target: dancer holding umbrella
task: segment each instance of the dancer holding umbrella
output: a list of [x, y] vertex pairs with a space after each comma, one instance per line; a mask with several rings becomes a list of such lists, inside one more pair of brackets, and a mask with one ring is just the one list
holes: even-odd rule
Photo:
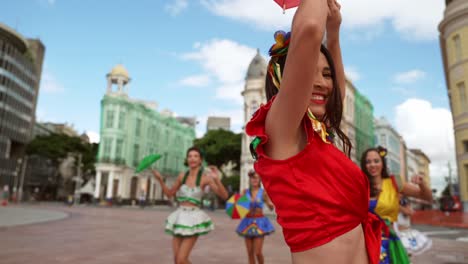
[[262, 264], [264, 263], [263, 248], [264, 237], [274, 232], [275, 230], [272, 224], [268, 218], [263, 215], [263, 207], [265, 203], [272, 211], [274, 206], [273, 205], [263, 188], [261, 188], [260, 179], [257, 173], [253, 170], [248, 173], [250, 184], [250, 188], [243, 191], [241, 196], [246, 196], [250, 202], [249, 211], [245, 218], [243, 218], [236, 231], [239, 235], [245, 238], [245, 243], [248, 255], [249, 264], [253, 264], [257, 263]]
[[229, 195], [220, 180], [220, 171], [214, 166], [209, 166], [209, 170], [205, 171], [202, 166], [203, 159], [201, 151], [197, 147], [192, 147], [187, 150], [186, 161], [189, 167], [188, 171], [180, 173], [171, 189], [166, 186], [160, 173], [156, 170], [152, 171], [153, 175], [159, 182], [165, 195], [169, 198], [176, 196], [176, 199], [179, 203], [179, 208], [168, 217], [166, 221], [165, 232], [173, 236], [172, 244], [173, 248], [174, 260], [176, 264], [183, 264], [190, 263], [189, 258], [191, 252], [199, 236], [206, 234], [215, 228], [209, 216], [200, 209], [201, 200], [205, 186], [209, 186], [218, 196], [225, 200]]

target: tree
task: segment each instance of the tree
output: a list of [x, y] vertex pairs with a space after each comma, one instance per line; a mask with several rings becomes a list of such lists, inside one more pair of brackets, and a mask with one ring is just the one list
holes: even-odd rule
[[[72, 192], [74, 182], [69, 178], [64, 178], [59, 172], [59, 167], [63, 160], [65, 160], [70, 153], [77, 154], [81, 154], [82, 170], [85, 181], [89, 175], [95, 173], [95, 166], [98, 144], [92, 144], [84, 142], [78, 137], [72, 137], [62, 134], [53, 134], [45, 136], [40, 136], [35, 138], [27, 145], [26, 150], [27, 155], [32, 156], [37, 156], [39, 159], [50, 160], [52, 167], [56, 168], [54, 171], [54, 175], [48, 175], [52, 178], [44, 188], [50, 190], [51, 195], [57, 198], [64, 195], [62, 192]], [[75, 163], [79, 162], [76, 158]], [[78, 164], [75, 164], [76, 169]]]
[[52, 134], [47, 136], [38, 136], [27, 145], [26, 152], [29, 155], [38, 155], [49, 159], [56, 165], [60, 164], [60, 160], [67, 157], [68, 153], [82, 153], [83, 172], [94, 173], [96, 168], [94, 166], [96, 159], [98, 144], [92, 144], [83, 142], [79, 137], [72, 137], [62, 134]]
[[231, 161], [236, 164], [236, 169], [240, 166], [241, 145], [242, 135], [234, 133], [233, 132], [219, 129], [220, 130], [211, 130], [206, 133], [203, 137], [194, 141], [194, 145], [202, 150], [205, 159], [207, 163], [220, 167], [225, 164], [229, 163]]
[[[240, 175], [233, 175], [235, 176], [228, 177], [224, 177], [222, 180], [223, 185], [227, 188], [228, 188], [228, 191], [230, 191], [234, 193], [240, 191]], [[231, 186], [231, 190], [229, 190], [229, 186]], [[231, 192], [230, 194], [232, 194]]]

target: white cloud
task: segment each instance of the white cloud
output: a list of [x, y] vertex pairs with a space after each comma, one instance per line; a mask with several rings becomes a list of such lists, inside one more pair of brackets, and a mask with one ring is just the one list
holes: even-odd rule
[[356, 67], [350, 66], [346, 67], [345, 68], [345, 74], [347, 78], [348, 78], [353, 82], [355, 82], [361, 79], [361, 75], [358, 71]]
[[179, 84], [184, 86], [199, 87], [203, 87], [208, 85], [211, 83], [211, 79], [210, 76], [206, 75], [192, 75], [194, 76], [189, 76], [179, 81]]
[[55, 4], [56, 0], [47, 0], [48, 4], [53, 5]]
[[100, 139], [100, 137], [99, 133], [92, 131], [86, 131], [86, 134], [89, 138], [91, 143], [99, 143]]
[[394, 76], [394, 82], [401, 84], [408, 84], [416, 82], [425, 78], [426, 74], [427, 73], [423, 71], [418, 69], [414, 69], [409, 71], [398, 73]]
[[396, 120], [395, 118], [396, 129], [400, 132], [409, 148], [416, 148], [420, 149], [431, 159], [430, 172], [433, 183], [440, 186], [432, 186], [438, 188], [443, 188], [444, 178], [448, 174], [447, 162], [450, 162], [455, 168], [455, 155], [453, 126], [451, 113], [448, 109], [442, 108], [434, 108], [430, 102], [420, 99], [409, 99], [396, 107]]
[[175, 16], [179, 14], [188, 7], [188, 0], [171, 0], [171, 3], [170, 3], [165, 6], [165, 10], [171, 14], [173, 16]]
[[244, 88], [244, 83], [242, 82], [234, 82], [236, 83], [232, 83], [221, 85], [216, 91], [216, 98], [231, 101], [238, 104], [242, 104], [243, 103], [243, 99], [241, 95], [241, 93]]
[[181, 55], [183, 59], [195, 61], [204, 69], [203, 75], [212, 76], [217, 81], [218, 85], [216, 92], [216, 98], [228, 100], [238, 104], [242, 103], [242, 99], [241, 92], [244, 85], [246, 72], [250, 63], [256, 54], [256, 49], [238, 43], [231, 40], [221, 39], [213, 39], [204, 43], [197, 43], [193, 46], [196, 51]]
[[64, 91], [65, 90], [63, 86], [57, 79], [54, 74], [52, 74], [48, 68], [44, 66], [44, 71], [42, 75], [41, 82], [40, 91], [42, 91], [46, 93], [59, 93]]
[[[443, 0], [372, 0], [354, 0], [352, 1], [341, 1], [344, 27], [351, 29], [368, 28], [378, 27], [387, 21], [391, 23], [394, 29], [403, 34], [404, 38], [425, 40], [429, 39], [433, 40], [438, 37], [437, 26], [442, 18], [444, 8], [444, 4]], [[205, 7], [213, 13], [217, 15], [226, 17], [249, 24], [253, 24], [259, 28], [271, 31], [273, 29], [289, 29], [294, 13], [294, 9], [283, 14], [280, 8], [271, 0], [200, 0]]]
[[181, 56], [185, 59], [199, 62], [205, 70], [213, 75], [222, 82], [235, 82], [241, 80], [245, 77], [245, 73], [250, 62], [253, 58], [256, 52], [255, 49], [238, 43], [231, 40], [223, 39], [214, 39], [204, 43], [200, 43], [195, 46], [196, 52], [188, 53]]
[[265, 30], [280, 29], [286, 29], [290, 28], [291, 23], [294, 12], [292, 11], [287, 11], [286, 14], [283, 14], [280, 7], [271, 0], [254, 0], [256, 1], [248, 0], [201, 0], [201, 2], [208, 10], [217, 15], [222, 16], [241, 21], [248, 24], [253, 24], [260, 28]]

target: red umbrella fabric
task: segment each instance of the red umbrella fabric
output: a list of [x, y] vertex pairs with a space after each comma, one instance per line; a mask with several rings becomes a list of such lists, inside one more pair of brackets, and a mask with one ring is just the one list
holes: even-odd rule
[[291, 8], [296, 7], [299, 5], [300, 1], [301, 0], [274, 0], [283, 10]]

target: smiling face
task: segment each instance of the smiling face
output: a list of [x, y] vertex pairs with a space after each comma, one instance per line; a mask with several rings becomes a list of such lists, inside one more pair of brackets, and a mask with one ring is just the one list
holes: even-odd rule
[[382, 174], [383, 164], [381, 156], [379, 155], [377, 151], [369, 151], [366, 156], [366, 169], [369, 174], [373, 177], [382, 177]]
[[320, 53], [314, 79], [314, 86], [312, 92], [310, 101], [309, 108], [316, 117], [320, 119], [325, 115], [326, 111], [326, 105], [329, 99], [333, 89], [333, 85], [332, 72], [329, 64], [324, 54]]

